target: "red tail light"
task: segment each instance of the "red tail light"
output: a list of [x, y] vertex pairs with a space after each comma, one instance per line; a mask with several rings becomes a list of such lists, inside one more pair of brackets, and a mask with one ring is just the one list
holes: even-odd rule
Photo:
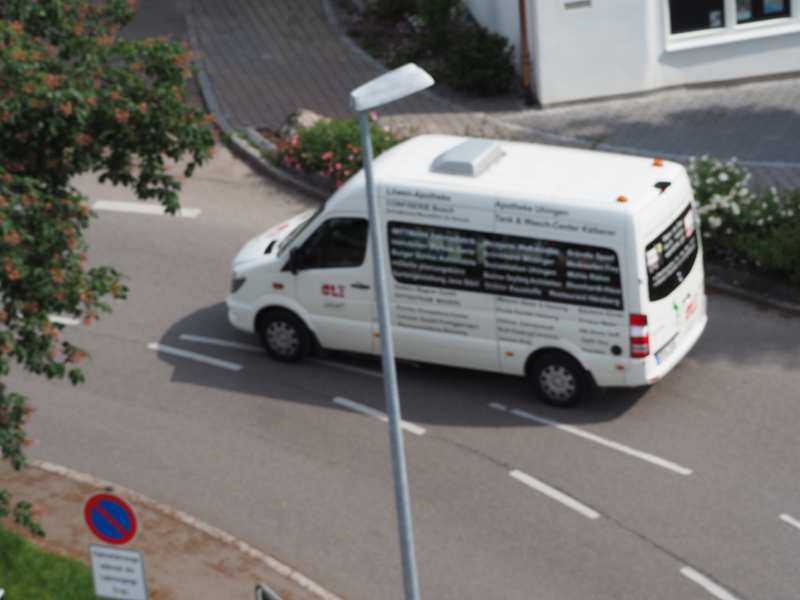
[[647, 324], [647, 315], [630, 314], [630, 350], [632, 358], [642, 358], [646, 357], [650, 354], [649, 343], [649, 332]]

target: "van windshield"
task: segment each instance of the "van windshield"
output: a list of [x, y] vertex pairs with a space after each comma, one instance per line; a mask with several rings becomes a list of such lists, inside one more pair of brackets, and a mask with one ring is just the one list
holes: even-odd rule
[[677, 288], [691, 269], [698, 255], [699, 245], [695, 214], [691, 203], [675, 221], [650, 243], [646, 246], [645, 255], [648, 273], [649, 295], [651, 301], [661, 300]]
[[290, 246], [294, 239], [296, 239], [304, 229], [313, 222], [318, 215], [322, 212], [323, 208], [322, 207], [314, 211], [309, 211], [300, 217], [306, 217], [305, 220], [299, 222], [295, 228], [281, 241], [278, 247], [277, 255], [280, 256], [287, 247]]

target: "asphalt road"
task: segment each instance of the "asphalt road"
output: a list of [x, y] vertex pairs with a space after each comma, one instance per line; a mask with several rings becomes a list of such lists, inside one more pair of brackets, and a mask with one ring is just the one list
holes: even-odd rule
[[[405, 433], [422, 598], [463, 600], [488, 598], [554, 600], [795, 599], [800, 588], [800, 480], [797, 476], [800, 441], [800, 319], [723, 296], [709, 296], [709, 327], [695, 349], [668, 377], [650, 389], [614, 390], [574, 410], [559, 410], [534, 402], [523, 379], [427, 365], [399, 367], [403, 418], [425, 430]], [[186, 184], [182, 204], [202, 211], [195, 219], [102, 211], [88, 232], [93, 262], [114, 265], [129, 276], [130, 297], [92, 327], [70, 326], [64, 337], [92, 352], [85, 385], [77, 387], [15, 372], [9, 383], [39, 407], [29, 430], [38, 441], [29, 454], [114, 481], [201, 518], [278, 557], [349, 600], [400, 599], [402, 590], [387, 430], [384, 423], [333, 402], [337, 396], [380, 410], [383, 403], [378, 361], [334, 354], [323, 362], [284, 366], [251, 349], [210, 345], [181, 335], [198, 336], [255, 347], [257, 340], [228, 326], [224, 306], [233, 255], [248, 238], [315, 204], [263, 180], [224, 152]], [[133, 200], [126, 191], [85, 180], [79, 185], [93, 200]], [[226, 368], [148, 349], [155, 343], [233, 363]], [[545, 418], [566, 428], [530, 419]]]

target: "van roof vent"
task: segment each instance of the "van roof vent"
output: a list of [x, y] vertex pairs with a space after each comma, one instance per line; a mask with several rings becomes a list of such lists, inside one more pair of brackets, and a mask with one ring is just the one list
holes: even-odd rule
[[466, 176], [477, 177], [504, 155], [499, 144], [495, 141], [489, 140], [471, 139], [439, 155], [433, 162], [430, 168], [432, 172]]

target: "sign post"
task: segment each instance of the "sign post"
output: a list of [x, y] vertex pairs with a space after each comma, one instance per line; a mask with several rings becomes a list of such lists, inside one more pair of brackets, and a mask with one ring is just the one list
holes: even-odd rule
[[428, 73], [412, 62], [371, 80], [351, 92], [351, 105], [358, 112], [364, 165], [368, 209], [370, 225], [369, 230], [372, 249], [385, 391], [392, 457], [396, 504], [400, 539], [405, 596], [406, 600], [419, 600], [419, 594], [408, 488], [401, 424], [400, 406], [389, 309], [381, 226], [377, 204], [376, 189], [372, 168], [372, 150], [368, 111], [390, 102], [395, 101], [430, 87], [435, 82]]
[[[148, 600], [142, 553], [138, 550], [113, 547], [90, 544], [89, 551], [95, 596], [112, 600]], [[102, 541], [113, 546], [120, 546], [133, 540], [138, 530], [138, 520], [132, 506], [121, 497], [108, 493], [98, 493], [89, 497], [84, 504], [83, 514], [88, 529]]]

